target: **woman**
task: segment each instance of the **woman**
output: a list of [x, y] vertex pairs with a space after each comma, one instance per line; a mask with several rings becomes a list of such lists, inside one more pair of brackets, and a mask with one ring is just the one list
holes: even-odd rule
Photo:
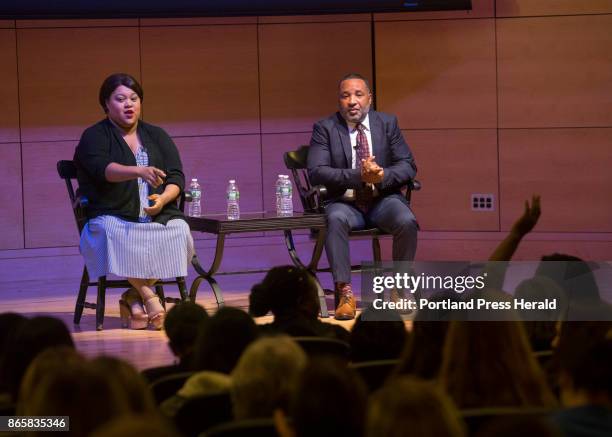
[[181, 162], [176, 146], [164, 130], [140, 120], [143, 91], [137, 80], [128, 74], [118, 73], [107, 77], [100, 88], [99, 101], [108, 117], [85, 130], [76, 149], [74, 158], [81, 195], [88, 199], [87, 213], [88, 221], [82, 232], [80, 246], [90, 277], [100, 277], [111, 273], [126, 278], [133, 287], [123, 294], [120, 303], [122, 322], [133, 329], [145, 329], [150, 322], [156, 329], [162, 329], [165, 312], [160, 300], [151, 288], [158, 278], [187, 276], [187, 265], [193, 254], [193, 242], [189, 228], [176, 204], [176, 199], [184, 188], [184, 178]]
[[253, 286], [249, 298], [249, 313], [255, 317], [261, 317], [271, 311], [274, 316], [274, 322], [260, 326], [263, 334], [275, 334], [282, 333], [292, 336], [310, 336], [329, 337], [349, 342], [349, 332], [340, 326], [324, 323], [318, 320], [319, 305], [316, 279], [305, 269], [287, 265], [272, 268], [266, 275], [262, 282]]

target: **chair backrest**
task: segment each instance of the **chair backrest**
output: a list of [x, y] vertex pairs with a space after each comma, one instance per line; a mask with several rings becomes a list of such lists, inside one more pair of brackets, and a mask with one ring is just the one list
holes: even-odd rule
[[368, 361], [356, 363], [352, 363], [351, 366], [361, 377], [366, 384], [370, 392], [374, 392], [383, 385], [389, 376], [398, 364], [400, 360], [396, 359], [391, 359], [389, 360], [382, 360]]
[[76, 180], [77, 178], [77, 171], [76, 166], [72, 160], [61, 160], [57, 162], [57, 169], [59, 177], [65, 181], [74, 217], [80, 234], [87, 221], [87, 218], [85, 210], [86, 206], [86, 199], [81, 199]]
[[152, 392], [155, 400], [158, 405], [168, 398], [176, 394], [179, 389], [181, 389], [187, 379], [194, 374], [192, 372], [183, 372], [163, 377], [152, 383], [150, 386]]
[[322, 337], [292, 337], [299, 344], [309, 357], [318, 356], [331, 356], [343, 359], [348, 359], [350, 348], [349, 344], [343, 341], [337, 339]]
[[307, 145], [302, 145], [297, 150], [286, 152], [284, 154], [284, 160], [286, 168], [291, 171], [294, 183], [296, 187], [303, 208], [305, 212], [319, 212], [317, 206], [314, 201], [313, 197], [308, 195], [308, 194], [312, 188], [307, 171], [307, 161], [309, 146]]
[[505, 419], [540, 418], [547, 417], [556, 410], [550, 408], [540, 407], [489, 407], [484, 408], [460, 410], [460, 413], [466, 424], [469, 435], [475, 435], [478, 431], [491, 423], [500, 419]]
[[217, 437], [273, 437], [278, 435], [272, 418], [265, 418], [263, 419], [255, 419], [230, 422], [216, 426], [208, 431], [202, 434], [202, 436]]
[[179, 408], [174, 417], [174, 422], [177, 428], [183, 436], [197, 436], [202, 432], [212, 427], [232, 420], [232, 407], [231, 398], [229, 392], [211, 395], [201, 396], [189, 399]]

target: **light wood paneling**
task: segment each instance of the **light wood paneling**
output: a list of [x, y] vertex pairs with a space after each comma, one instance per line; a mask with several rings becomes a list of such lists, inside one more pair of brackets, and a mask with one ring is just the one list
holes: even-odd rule
[[374, 21], [398, 21], [432, 19], [466, 19], [475, 18], [494, 17], [494, 0], [472, 0], [472, 10], [468, 11], [442, 11], [420, 12], [381, 13], [374, 14]]
[[0, 106], [0, 143], [7, 142], [17, 142], [20, 140], [19, 135], [19, 114], [17, 84], [16, 37], [14, 29], [2, 29], [0, 32], [0, 61], [0, 102], [3, 102]]
[[73, 141], [65, 142], [50, 142], [26, 143], [22, 144], [25, 224], [25, 247], [29, 248], [79, 245], [78, 231], [75, 223], [64, 181], [57, 174], [56, 165], [57, 161], [63, 159], [72, 159], [77, 142]]
[[9, 143], [5, 144], [0, 144], [0, 172], [3, 182], [0, 192], [0, 204], [2, 204], [2, 212], [0, 215], [0, 228], [2, 231], [0, 234], [0, 249], [16, 249], [23, 248], [24, 244], [23, 233], [23, 214], [22, 191], [21, 156], [20, 147], [20, 143]]
[[261, 92], [262, 132], [267, 133], [296, 132], [310, 132], [314, 121], [324, 118], [337, 109], [337, 84], [340, 78], [350, 72], [358, 72], [371, 79], [371, 54], [370, 25], [366, 21], [353, 23], [326, 23], [263, 25], [259, 26]]
[[202, 187], [202, 202], [204, 214], [222, 213], [226, 212], [226, 192], [228, 180], [235, 179], [240, 191], [240, 206], [241, 212], [251, 212], [262, 211], [262, 191], [260, 137], [256, 135], [233, 135], [225, 136], [179, 138], [174, 139], [180, 152], [186, 180], [197, 177]]
[[499, 227], [498, 207], [494, 211], [476, 212], [471, 210], [471, 193], [494, 194], [498, 200], [498, 181], [496, 135], [495, 129], [481, 130], [427, 130], [403, 131], [404, 136], [413, 151], [418, 168], [417, 179], [422, 182], [423, 190], [413, 193], [412, 205], [422, 230], [462, 230], [496, 231]]
[[500, 127], [549, 127], [612, 126], [612, 31], [612, 15], [513, 19], [498, 20], [497, 26], [498, 38], [499, 109]]
[[144, 115], [147, 120], [162, 126], [173, 136], [249, 133], [259, 132], [258, 78], [257, 63], [257, 38], [255, 25], [172, 27], [151, 27], [142, 29], [142, 61], [143, 83], [146, 94], [146, 104]]
[[612, 13], [612, 1], [608, 0], [556, 0], [552, 1], [530, 0], [496, 0], [496, 16], [501, 17], [528, 16], [559, 15], [597, 14]]
[[376, 48], [378, 109], [397, 114], [402, 128], [496, 128], [496, 93], [494, 27], [494, 19], [475, 20], [450, 20], [376, 23]]
[[366, 21], [371, 21], [371, 14], [361, 13], [363, 14], [338, 14], [316, 15], [304, 15], [282, 16], [262, 16], [258, 17], [259, 24], [298, 23], [331, 22], [343, 22]]
[[110, 74], [118, 72], [126, 72], [138, 77], [139, 68], [138, 29], [126, 27], [106, 28], [19, 29], [17, 33], [18, 43], [19, 82], [22, 141], [29, 142], [78, 139], [85, 128], [103, 117], [103, 112], [98, 102], [99, 87], [104, 79]]
[[138, 18], [132, 19], [66, 19], [44, 20], [16, 20], [16, 28], [80, 28], [103, 27], [131, 27], [138, 26]]
[[[263, 201], [265, 210], [270, 211], [275, 211], [276, 207], [275, 198], [275, 184], [279, 174], [288, 174], [293, 182], [293, 178], [290, 172], [286, 167], [283, 160], [284, 153], [293, 150], [297, 149], [300, 145], [309, 144], [311, 133], [295, 133], [293, 134], [270, 134], [262, 135], [263, 191]], [[294, 185], [293, 197], [294, 211], [302, 211], [303, 209], [297, 192]]]
[[532, 194], [541, 194], [542, 214], [535, 231], [576, 232], [612, 232], [612, 205], [610, 194], [612, 183], [612, 128], [602, 129], [582, 129], [534, 129], [500, 130], [499, 136], [500, 152], [501, 217], [502, 229], [508, 230], [522, 212], [525, 200], [530, 199]]

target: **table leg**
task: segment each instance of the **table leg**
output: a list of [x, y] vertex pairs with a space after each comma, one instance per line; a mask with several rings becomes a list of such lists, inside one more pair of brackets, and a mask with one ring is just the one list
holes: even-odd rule
[[218, 270], [223, 256], [225, 235], [219, 234], [217, 238], [215, 253], [212, 264], [209, 270], [205, 270], [200, 264], [196, 255], [192, 259], [192, 264], [198, 275], [191, 285], [189, 296], [191, 302], [195, 302], [198, 289], [202, 280], [206, 280], [210, 285], [216, 300], [218, 307], [221, 308], [224, 304], [223, 294], [219, 285], [213, 276]]

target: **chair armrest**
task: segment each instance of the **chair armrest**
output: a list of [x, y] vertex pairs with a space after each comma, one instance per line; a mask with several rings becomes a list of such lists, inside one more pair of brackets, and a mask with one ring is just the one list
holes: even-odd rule
[[312, 205], [312, 209], [317, 212], [322, 212], [322, 200], [326, 197], [327, 193], [327, 188], [323, 185], [316, 185], [306, 192], [305, 196], [308, 201]]

